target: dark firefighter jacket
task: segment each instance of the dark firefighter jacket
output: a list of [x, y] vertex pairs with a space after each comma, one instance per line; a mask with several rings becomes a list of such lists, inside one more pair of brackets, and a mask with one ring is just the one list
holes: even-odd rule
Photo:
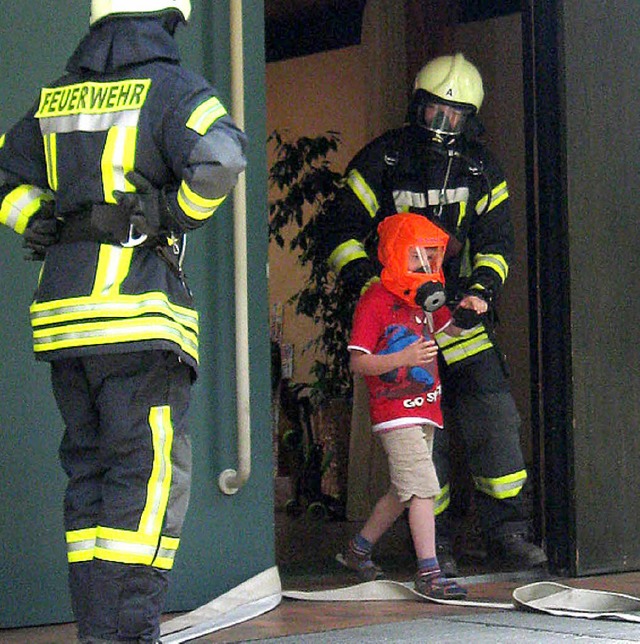
[[[124, 176], [133, 169], [166, 194], [172, 219], [169, 242], [206, 223], [234, 185], [245, 166], [245, 136], [234, 124], [209, 84], [202, 78], [180, 66], [176, 43], [160, 19], [120, 19], [101, 22], [88, 33], [70, 59], [64, 76], [42, 89], [35, 105], [10, 131], [0, 137], [0, 222], [22, 234], [44, 201], [54, 200], [56, 217], [63, 221], [63, 232], [91, 212], [94, 204], [115, 204], [114, 191], [135, 192], [136, 188]], [[178, 274], [151, 246], [130, 247], [80, 237], [48, 248], [31, 311], [35, 356], [47, 360], [84, 354], [159, 349], [173, 350], [195, 368], [198, 360], [198, 318], [190, 292]]]
[[[425, 215], [448, 232], [451, 236], [444, 264], [448, 300], [453, 304], [465, 293], [478, 293], [491, 304], [495, 301], [507, 276], [513, 252], [513, 231], [509, 215], [507, 182], [498, 164], [481, 144], [464, 140], [450, 153], [429, 143], [419, 127], [408, 125], [385, 133], [365, 146], [348, 165], [339, 193], [319, 221], [320, 254], [326, 258], [330, 266], [345, 282], [355, 277], [358, 287], [379, 270], [376, 229], [382, 219], [397, 212], [409, 211]], [[446, 364], [453, 368], [481, 361], [481, 354], [494, 347], [488, 327], [482, 323], [458, 338], [438, 338]]]

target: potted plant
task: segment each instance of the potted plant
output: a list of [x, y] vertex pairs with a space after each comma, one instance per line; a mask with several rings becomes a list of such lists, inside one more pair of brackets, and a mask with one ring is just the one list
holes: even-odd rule
[[303, 351], [314, 350], [315, 356], [310, 371], [313, 380], [309, 384], [315, 424], [323, 436], [314, 438], [321, 442], [325, 450], [321, 475], [329, 468], [333, 469], [334, 486], [338, 496], [346, 495], [346, 474], [352, 388], [347, 342], [355, 303], [341, 292], [341, 287], [319, 254], [318, 239], [316, 233], [317, 221], [323, 210], [335, 197], [341, 174], [332, 168], [330, 155], [337, 151], [340, 141], [339, 133], [330, 131], [314, 137], [302, 136], [290, 141], [275, 130], [268, 138], [268, 143], [274, 146], [275, 159], [270, 168], [268, 177], [270, 192], [278, 195], [269, 202], [269, 237], [281, 248], [285, 247], [284, 231], [294, 230], [288, 242], [288, 247], [301, 265], [309, 268], [307, 279], [287, 303], [295, 307], [296, 314], [312, 318], [320, 331], [304, 345]]
[[314, 349], [317, 356], [311, 368], [313, 396], [316, 405], [330, 398], [351, 398], [352, 382], [348, 367], [347, 343], [354, 303], [341, 292], [341, 287], [324, 261], [319, 260], [316, 230], [318, 216], [335, 195], [341, 175], [331, 168], [330, 154], [336, 151], [340, 142], [339, 134], [332, 131], [313, 137], [302, 136], [290, 142], [275, 130], [267, 139], [275, 148], [276, 158], [269, 171], [269, 186], [278, 190], [279, 196], [269, 203], [269, 235], [282, 249], [285, 244], [283, 230], [293, 224], [297, 230], [288, 243], [289, 250], [297, 256], [297, 261], [310, 269], [306, 281], [290, 300], [297, 314], [309, 317], [319, 326], [320, 333], [308, 342], [304, 350]]

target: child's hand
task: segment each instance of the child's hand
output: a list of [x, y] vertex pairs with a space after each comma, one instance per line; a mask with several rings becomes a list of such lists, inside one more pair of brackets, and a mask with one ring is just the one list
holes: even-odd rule
[[408, 367], [421, 366], [431, 363], [436, 357], [438, 352], [438, 348], [435, 341], [420, 338], [413, 343], [405, 348], [402, 352], [404, 360], [404, 365]]

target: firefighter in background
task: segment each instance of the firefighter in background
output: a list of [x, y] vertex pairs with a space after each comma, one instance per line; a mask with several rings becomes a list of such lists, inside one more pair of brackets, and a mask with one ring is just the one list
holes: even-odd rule
[[[383, 218], [403, 210], [426, 216], [450, 235], [444, 266], [447, 295], [457, 325], [466, 329], [463, 335], [439, 342], [446, 432], [436, 432], [434, 459], [442, 490], [436, 501], [438, 556], [442, 569], [450, 576], [458, 574], [451, 547], [453, 530], [447, 509], [450, 499], [449, 432], [459, 433], [476, 489], [476, 507], [491, 559], [501, 566], [531, 568], [546, 563], [546, 554], [529, 540], [521, 493], [527, 477], [520, 442], [520, 419], [509, 388], [505, 364], [493, 334], [495, 304], [508, 273], [514, 242], [509, 210], [508, 185], [498, 163], [480, 141], [481, 127], [476, 116], [484, 97], [482, 80], [477, 68], [460, 53], [433, 59], [417, 73], [406, 125], [386, 132], [365, 146], [349, 164], [336, 199], [325, 212], [318, 228], [322, 254], [354, 300], [378, 275], [375, 229]], [[352, 426], [352, 447], [358, 428]], [[358, 414], [354, 408], [354, 423], [359, 423]]]
[[43, 89], [33, 108], [0, 139], [0, 221], [22, 235], [34, 258], [44, 259], [31, 313], [36, 358], [50, 362], [54, 395], [65, 425], [59, 455], [68, 480], [63, 504], [72, 602], [80, 642], [158, 641], [160, 617], [189, 499], [191, 476], [191, 444], [185, 420], [198, 361], [198, 316], [182, 270], [186, 231], [205, 225], [234, 186], [245, 165], [246, 141], [205, 79], [181, 67], [174, 32], [190, 18], [190, 0], [92, 0], [89, 31], [67, 63], [66, 74]]

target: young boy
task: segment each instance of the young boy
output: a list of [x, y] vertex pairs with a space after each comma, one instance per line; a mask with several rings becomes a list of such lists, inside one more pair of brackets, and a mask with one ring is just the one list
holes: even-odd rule
[[411, 534], [417, 558], [416, 590], [427, 597], [439, 599], [462, 599], [468, 591], [441, 574], [435, 551], [434, 498], [440, 489], [432, 459], [434, 428], [443, 428], [440, 402], [441, 388], [437, 368], [437, 346], [432, 336], [442, 333], [454, 334], [457, 329], [451, 326], [451, 314], [445, 305], [444, 282], [441, 267], [448, 236], [425, 217], [409, 213], [402, 213], [385, 218], [379, 227], [379, 258], [383, 265], [380, 281], [369, 287], [357, 304], [349, 346], [351, 371], [364, 375], [368, 388], [372, 430], [380, 439], [387, 456], [390, 476], [390, 489], [377, 503], [361, 531], [351, 540], [345, 553], [338, 556], [339, 562], [356, 572], [364, 582], [382, 577], [382, 571], [371, 559], [372, 547], [407, 507]]

